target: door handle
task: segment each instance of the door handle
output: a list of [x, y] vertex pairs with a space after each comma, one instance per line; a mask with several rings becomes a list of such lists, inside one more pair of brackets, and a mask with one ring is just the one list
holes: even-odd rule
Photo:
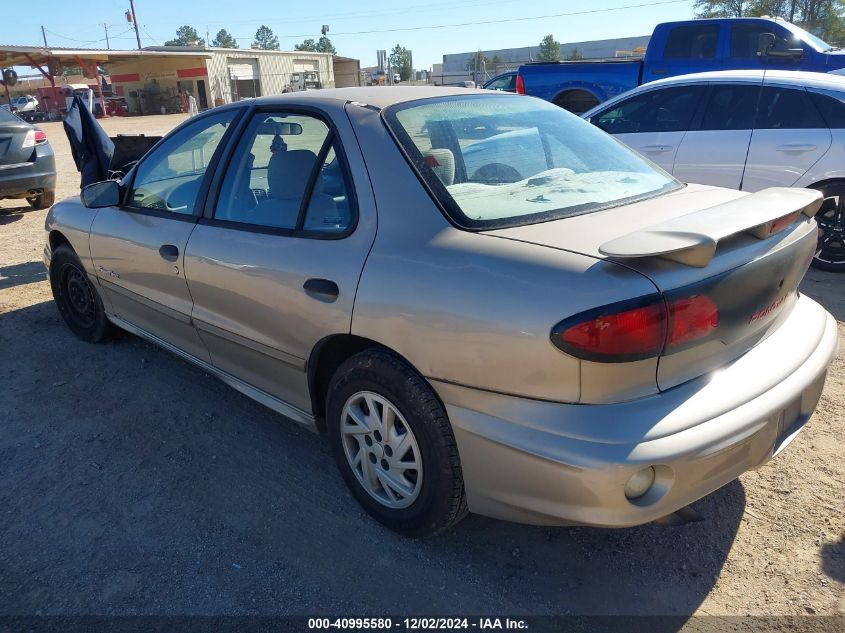
[[813, 151], [817, 149], [817, 145], [807, 144], [786, 144], [776, 147], [777, 151], [789, 153], [801, 153]]
[[179, 256], [179, 252], [178, 248], [174, 245], [168, 244], [164, 244], [159, 249], [159, 253], [162, 258], [168, 261], [173, 262], [177, 261]]
[[333, 302], [339, 297], [339, 288], [337, 284], [331, 280], [318, 278], [310, 278], [302, 285], [307, 295], [318, 300], [326, 302]]
[[665, 145], [650, 145], [644, 146], [641, 149], [646, 152], [653, 153], [660, 153], [670, 151], [673, 149], [673, 146]]

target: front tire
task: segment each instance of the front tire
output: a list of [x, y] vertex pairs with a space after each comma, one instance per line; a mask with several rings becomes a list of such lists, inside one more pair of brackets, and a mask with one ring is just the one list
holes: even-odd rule
[[50, 266], [49, 276], [54, 300], [65, 323], [75, 335], [86, 342], [99, 343], [112, 337], [117, 329], [106, 317], [101, 298], [88, 276], [76, 253], [66, 244], [62, 244], [53, 251]]
[[351, 357], [338, 368], [329, 386], [327, 401], [327, 428], [335, 460], [345, 482], [356, 499], [373, 518], [398, 533], [413, 537], [430, 536], [450, 528], [467, 514], [461, 467], [456, 444], [445, 410], [429, 385], [406, 363], [387, 351], [369, 350]]
[[845, 182], [837, 181], [811, 187], [822, 192], [824, 200], [820, 209], [815, 217], [819, 228], [819, 239], [817, 249], [811, 265], [817, 269], [834, 272], [845, 272]]
[[43, 209], [51, 207], [55, 201], [55, 190], [44, 190], [42, 193], [32, 197], [28, 197], [27, 201], [34, 210]]

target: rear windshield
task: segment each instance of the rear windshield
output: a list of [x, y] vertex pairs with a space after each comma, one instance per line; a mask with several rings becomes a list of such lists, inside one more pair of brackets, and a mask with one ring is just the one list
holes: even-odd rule
[[462, 95], [414, 101], [386, 108], [384, 117], [412, 164], [452, 220], [460, 226], [473, 229], [497, 228], [541, 222], [595, 211], [672, 191], [681, 186], [676, 180], [602, 131], [558, 107], [538, 99], [512, 95]]

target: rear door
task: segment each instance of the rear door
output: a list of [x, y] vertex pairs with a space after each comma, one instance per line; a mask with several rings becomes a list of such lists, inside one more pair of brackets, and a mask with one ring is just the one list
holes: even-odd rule
[[143, 159], [136, 169], [123, 207], [107, 207], [98, 211], [90, 232], [90, 250], [97, 275], [117, 317], [202, 360], [209, 361], [209, 356], [189, 318], [193, 304], [184, 275], [183, 262], [186, 245], [200, 212], [210, 167], [217, 158], [224, 139], [240, 110], [231, 108], [199, 117], [170, 136]]
[[14, 166], [30, 162], [35, 146], [35, 139], [34, 134], [27, 138], [29, 132], [33, 129], [31, 125], [25, 122], [15, 115], [4, 109], [0, 109], [0, 176], [3, 169], [8, 169]]
[[739, 189], [741, 185], [760, 91], [761, 81], [711, 84], [704, 110], [685, 135], [676, 155], [673, 174], [682, 181]]
[[829, 150], [832, 141], [831, 132], [807, 93], [803, 88], [769, 85], [763, 85], [743, 178], [742, 189], [753, 192], [768, 187], [793, 185]]
[[239, 141], [222, 176], [215, 203], [210, 203], [188, 243], [184, 267], [194, 304], [192, 317], [216, 367], [294, 407], [287, 415], [300, 420], [298, 412], [311, 412], [306, 369], [309, 356], [319, 342], [329, 335], [349, 332], [357, 283], [375, 234], [375, 210], [368, 179], [353, 132], [341, 105], [333, 118], [315, 111], [263, 110], [255, 113], [239, 135]]
[[690, 84], [656, 89], [640, 93], [618, 102], [591, 118], [593, 124], [616, 137], [622, 142], [651, 160], [667, 171], [672, 172], [677, 151], [706, 89], [706, 85], [694, 85]]
[[723, 63], [723, 56], [720, 52], [719, 36], [721, 28], [719, 24], [704, 21], [690, 24], [683, 24], [670, 28], [666, 34], [662, 55], [656, 54], [653, 60], [649, 55], [649, 61], [643, 69], [642, 83], [671, 76], [699, 72], [721, 70]]

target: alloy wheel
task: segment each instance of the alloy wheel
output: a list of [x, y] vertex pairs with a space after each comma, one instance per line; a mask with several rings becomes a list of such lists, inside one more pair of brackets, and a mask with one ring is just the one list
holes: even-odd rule
[[824, 198], [821, 208], [815, 217], [820, 230], [815, 259], [819, 262], [830, 265], [845, 265], [845, 192], [837, 192]]
[[396, 406], [382, 396], [373, 392], [363, 391], [353, 394], [346, 402], [342, 412], [340, 428], [342, 444], [347, 461], [358, 482], [369, 495], [388, 508], [399, 509], [409, 507], [419, 496], [423, 479], [423, 467], [420, 450], [412, 429]]

